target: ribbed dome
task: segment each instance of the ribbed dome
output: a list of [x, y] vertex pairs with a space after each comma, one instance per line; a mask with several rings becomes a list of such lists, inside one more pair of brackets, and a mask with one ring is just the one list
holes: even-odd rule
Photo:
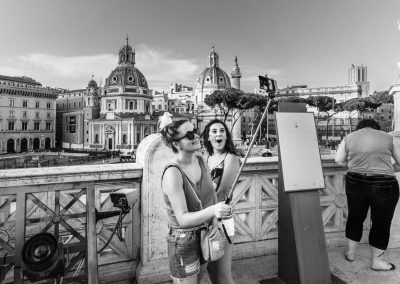
[[127, 42], [119, 51], [119, 57], [118, 66], [111, 73], [107, 78], [105, 86], [106, 88], [119, 86], [126, 87], [141, 87], [148, 88], [147, 81], [143, 74], [135, 67], [135, 52], [128, 43], [128, 37]]
[[213, 46], [211, 52], [209, 56], [209, 66], [205, 70], [201, 72], [197, 78], [196, 83], [196, 89], [212, 88], [219, 89], [223, 89], [231, 87], [231, 83], [228, 74], [219, 67], [219, 56], [215, 51]]
[[106, 85], [105, 87], [121, 86], [126, 87], [124, 86], [141, 87], [148, 88], [148, 85], [145, 77], [144, 76], [137, 68], [133, 67], [122, 66], [118, 66], [114, 71], [112, 71], [106, 81]]
[[223, 89], [231, 87], [231, 84], [230, 79], [226, 72], [221, 69], [222, 68], [216, 67], [209, 67], [200, 73], [196, 81], [196, 88], [200, 88], [213, 87], [217, 89]]
[[97, 84], [95, 80], [91, 79], [93, 80], [90, 80], [88, 84], [88, 88], [97, 88]]

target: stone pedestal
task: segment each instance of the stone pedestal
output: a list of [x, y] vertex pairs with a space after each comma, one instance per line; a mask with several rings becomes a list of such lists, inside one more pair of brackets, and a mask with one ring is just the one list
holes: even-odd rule
[[161, 184], [161, 176], [165, 166], [171, 159], [174, 153], [161, 141], [161, 134], [156, 134], [148, 135], [139, 145], [137, 151], [137, 158], [136, 162], [143, 167], [141, 202], [141, 243], [140, 262], [137, 270], [136, 279], [138, 284], [147, 283], [158, 283], [170, 280], [168, 263], [167, 258], [167, 243], [166, 239], [167, 233], [167, 217]]

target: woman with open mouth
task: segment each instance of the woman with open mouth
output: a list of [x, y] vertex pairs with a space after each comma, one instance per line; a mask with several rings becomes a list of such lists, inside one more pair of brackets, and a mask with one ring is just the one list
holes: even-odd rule
[[[207, 151], [206, 159], [208, 164], [216, 193], [219, 202], [224, 201], [228, 195], [229, 190], [235, 177], [239, 170], [240, 166], [240, 159], [233, 143], [232, 136], [225, 123], [218, 119], [214, 119], [207, 124], [203, 132], [204, 144]], [[231, 243], [226, 245], [225, 253], [222, 258], [214, 262], [208, 263], [208, 270], [215, 270], [216, 272], [209, 275], [216, 275], [217, 279], [212, 279], [213, 283], [223, 283], [230, 284], [234, 283], [231, 271], [233, 244]], [[221, 220], [224, 225], [227, 238], [233, 241], [234, 233], [234, 224], [233, 217], [225, 219]]]

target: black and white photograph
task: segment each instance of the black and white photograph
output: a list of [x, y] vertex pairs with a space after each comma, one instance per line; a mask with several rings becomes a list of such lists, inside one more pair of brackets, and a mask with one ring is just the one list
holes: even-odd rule
[[363, 0], [46, 0], [1, 0], [0, 5], [0, 187], [0, 284], [72, 284], [76, 283], [109, 284], [400, 284], [400, 218], [399, 191], [400, 167], [400, 1]]

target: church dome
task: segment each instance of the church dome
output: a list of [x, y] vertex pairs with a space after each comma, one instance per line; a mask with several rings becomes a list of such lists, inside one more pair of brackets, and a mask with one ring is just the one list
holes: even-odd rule
[[135, 87], [139, 87], [147, 89], [148, 87], [147, 81], [143, 74], [135, 67], [135, 50], [132, 50], [132, 47], [128, 43], [128, 38], [126, 45], [119, 49], [119, 57], [118, 66], [111, 72], [106, 81], [105, 87], [108, 89], [115, 89], [115, 87], [120, 87], [127, 88], [132, 87], [131, 89]]
[[209, 66], [205, 70], [201, 72], [197, 78], [196, 83], [196, 89], [225, 89], [231, 87], [230, 79], [227, 73], [219, 67], [219, 56], [215, 51], [213, 46], [211, 52], [209, 56]]
[[97, 88], [97, 84], [95, 80], [93, 79], [91, 79], [88, 84], [88, 88]]
[[137, 68], [133, 67], [121, 66], [119, 66], [111, 72], [106, 81], [106, 87], [110, 88], [111, 87], [115, 87], [119, 86], [126, 87], [141, 87], [148, 88], [147, 82], [144, 76]]

